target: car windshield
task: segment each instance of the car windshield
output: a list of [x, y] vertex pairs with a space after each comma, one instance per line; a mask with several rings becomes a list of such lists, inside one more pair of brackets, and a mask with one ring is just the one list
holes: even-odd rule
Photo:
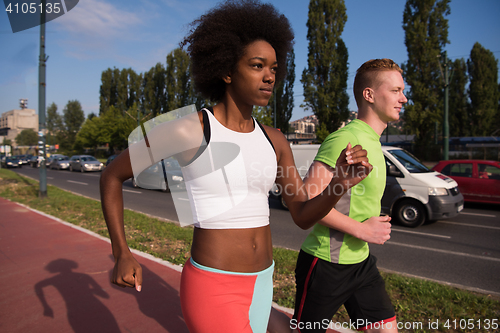
[[96, 159], [94, 157], [90, 156], [84, 156], [86, 157], [82, 157], [81, 160], [84, 161], [96, 161]]
[[68, 157], [64, 156], [65, 157], [59, 157], [58, 160], [61, 161], [68, 160]]
[[420, 173], [433, 172], [430, 170], [424, 165], [414, 156], [410, 153], [405, 150], [401, 150], [389, 150], [388, 152], [393, 156], [411, 173]]

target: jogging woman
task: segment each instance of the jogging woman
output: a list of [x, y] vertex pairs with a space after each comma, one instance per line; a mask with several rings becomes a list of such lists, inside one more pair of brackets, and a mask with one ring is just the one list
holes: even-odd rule
[[[252, 116], [253, 106], [266, 106], [272, 94], [275, 83], [285, 76], [286, 58], [293, 45], [293, 33], [288, 20], [271, 5], [252, 1], [224, 2], [193, 22], [192, 29], [183, 42], [191, 58], [192, 79], [198, 92], [215, 103], [214, 107], [201, 110], [197, 114], [206, 145], [176, 154], [184, 175], [191, 175], [191, 181], [186, 182], [194, 221], [194, 230], [191, 254], [183, 269], [180, 293], [183, 315], [190, 332], [266, 332], [271, 309], [273, 288], [272, 277], [274, 267], [269, 219], [268, 193], [275, 182], [280, 188], [293, 218], [299, 225], [323, 218], [347, 190], [367, 176], [370, 168], [365, 152], [360, 146], [346, 148], [337, 161], [337, 170], [348, 170], [356, 172], [339, 172], [322, 194], [309, 201], [295, 166], [289, 143], [281, 132], [273, 128], [259, 124]], [[110, 235], [115, 263], [112, 283], [122, 286], [134, 287], [139, 291], [142, 286], [142, 270], [127, 246], [123, 223], [122, 183], [133, 176], [129, 147], [102, 173], [101, 182], [102, 207]], [[217, 163], [223, 145], [235, 147], [233, 160]]]

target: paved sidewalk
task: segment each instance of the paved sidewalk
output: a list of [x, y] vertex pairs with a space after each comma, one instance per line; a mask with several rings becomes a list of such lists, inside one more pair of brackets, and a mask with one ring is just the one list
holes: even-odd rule
[[0, 332], [16, 333], [21, 332], [39, 333], [66, 332], [88, 333], [141, 332], [164, 332], [181, 333], [188, 332], [181, 313], [179, 293], [181, 268], [138, 251], [134, 251], [138, 260], [143, 268], [143, 287], [140, 293], [130, 288], [123, 289], [110, 283], [110, 277], [113, 267], [113, 262], [109, 240], [84, 229], [28, 208], [0, 197], [0, 268], [2, 291], [0, 299]]

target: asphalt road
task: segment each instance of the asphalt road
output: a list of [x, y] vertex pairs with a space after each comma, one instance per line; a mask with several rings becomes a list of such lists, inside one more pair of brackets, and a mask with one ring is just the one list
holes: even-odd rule
[[[442, 220], [413, 229], [393, 225], [391, 239], [384, 245], [370, 245], [371, 251], [378, 259], [378, 266], [382, 269], [456, 285], [468, 289], [500, 296], [500, 207], [493, 205], [466, 204], [462, 214], [448, 220]], [[167, 219], [177, 221], [177, 217], [170, 194], [157, 191], [134, 188], [129, 180], [124, 185], [124, 201], [126, 208]], [[274, 245], [297, 250], [309, 232], [296, 227], [288, 211], [281, 208], [278, 200], [269, 199], [271, 210], [271, 227]], [[47, 182], [60, 188], [99, 200], [99, 172], [83, 173], [65, 171], [47, 170]], [[39, 180], [39, 170], [29, 167], [12, 170]]]

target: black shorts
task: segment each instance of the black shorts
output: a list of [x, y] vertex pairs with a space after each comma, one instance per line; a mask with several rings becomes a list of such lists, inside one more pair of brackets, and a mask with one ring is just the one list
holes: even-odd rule
[[295, 328], [299, 328], [301, 333], [306, 332], [325, 332], [332, 318], [343, 303], [350, 317], [349, 328], [355, 328], [359, 330], [370, 327], [370, 325], [385, 323], [395, 320], [395, 312], [390, 299], [385, 289], [385, 283], [376, 266], [376, 258], [371, 255], [361, 263], [350, 265], [337, 264], [322, 260], [301, 250], [298, 257], [296, 271], [296, 284], [297, 288], [295, 308], [292, 324]]

